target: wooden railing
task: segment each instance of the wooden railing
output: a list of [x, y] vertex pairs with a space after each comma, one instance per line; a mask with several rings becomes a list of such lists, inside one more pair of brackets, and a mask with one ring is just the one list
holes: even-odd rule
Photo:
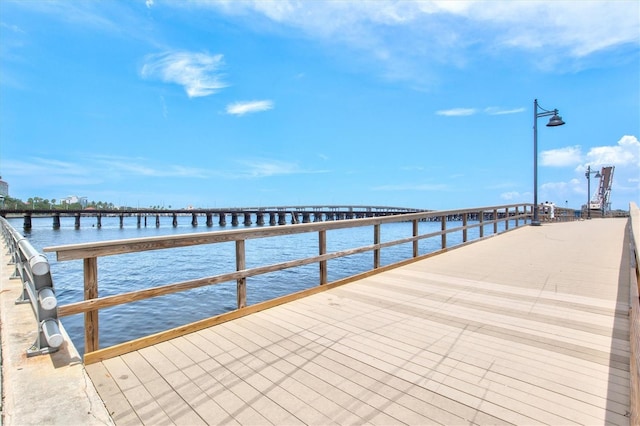
[[[444, 211], [423, 212], [381, 217], [243, 229], [107, 241], [50, 247], [45, 248], [44, 252], [56, 252], [58, 261], [83, 259], [84, 268], [84, 300], [58, 307], [59, 317], [84, 313], [85, 345], [85, 363], [89, 364], [208, 327], [215, 324], [265, 309], [405, 264], [434, 255], [453, 248], [447, 241], [447, 235], [456, 232], [462, 233], [461, 243], [457, 247], [468, 244], [468, 231], [477, 227], [478, 240], [527, 224], [531, 220], [532, 208], [531, 204], [519, 204]], [[99, 310], [127, 303], [230, 281], [236, 281], [237, 293], [237, 310], [149, 336], [99, 350]], [[207, 277], [105, 297], [98, 297], [98, 258], [113, 255], [225, 242], [235, 242], [235, 271]], [[246, 302], [246, 279], [250, 277], [314, 263], [319, 264], [319, 286], [249, 306]], [[279, 237], [304, 233], [317, 233], [319, 255], [246, 269], [245, 242], [251, 239]], [[369, 271], [328, 283], [328, 260], [366, 252], [373, 252], [373, 266]], [[357, 227], [373, 227], [373, 244], [334, 252], [327, 252], [327, 231]], [[382, 249], [400, 244], [413, 244], [412, 257], [402, 260], [391, 265], [380, 266], [380, 254]], [[381, 243], [381, 225], [399, 222], [412, 222], [412, 233], [404, 238]], [[419, 254], [419, 241], [429, 238], [440, 238], [440, 250]], [[435, 221], [441, 222], [440, 231], [419, 234], [419, 221]], [[446, 220], [454, 216], [461, 217], [461, 226], [448, 228], [447, 224], [460, 224]], [[504, 222], [503, 229], [499, 230], [499, 222]]]
[[630, 310], [629, 314], [630, 320], [630, 412], [630, 425], [640, 425], [640, 211], [638, 207], [635, 203], [630, 203], [631, 242], [630, 289]]

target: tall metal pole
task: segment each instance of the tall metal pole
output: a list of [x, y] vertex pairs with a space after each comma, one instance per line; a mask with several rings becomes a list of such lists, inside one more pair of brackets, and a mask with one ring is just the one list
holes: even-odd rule
[[588, 182], [587, 201], [586, 207], [587, 209], [587, 219], [591, 219], [590, 206], [590, 174], [591, 176], [590, 164], [587, 169], [586, 175], [587, 177]]
[[538, 204], [538, 194], [537, 171], [537, 119], [538, 115], [537, 114], [538, 106], [537, 99], [534, 100], [533, 131], [534, 134], [533, 139], [533, 165], [534, 183], [533, 181], [534, 189], [534, 204], [533, 219], [531, 225], [536, 226], [540, 225], [539, 217]]

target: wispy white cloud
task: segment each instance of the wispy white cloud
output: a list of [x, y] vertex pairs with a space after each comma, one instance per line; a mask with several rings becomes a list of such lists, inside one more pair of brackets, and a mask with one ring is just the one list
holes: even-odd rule
[[10, 24], [8, 24], [4, 22], [0, 22], [0, 28], [3, 28], [10, 31], [15, 32], [13, 33], [25, 34], [26, 32], [22, 29], [16, 25]]
[[479, 56], [469, 53], [474, 51], [482, 57], [510, 50], [527, 52], [532, 62], [546, 66], [568, 59], [577, 59], [625, 44], [638, 45], [638, 16], [640, 9], [637, 1], [600, 1], [578, 2], [572, 1], [496, 2], [474, 1], [348, 1], [330, 2], [285, 0], [267, 1], [262, 0], [230, 2], [226, 0], [201, 0], [196, 4], [202, 7], [211, 7], [230, 15], [248, 15], [254, 13], [282, 26], [297, 30], [309, 37], [332, 43], [340, 43], [362, 51], [368, 51], [372, 58], [385, 63], [390, 73], [398, 75], [411, 71], [411, 62], [418, 57], [429, 63], [451, 63], [461, 66], [470, 61], [481, 60]]
[[182, 178], [207, 178], [212, 176], [214, 173], [206, 169], [194, 167], [189, 167], [173, 164], [158, 164], [149, 159], [112, 156], [93, 156], [86, 159], [94, 164], [94, 167], [98, 166], [103, 173], [113, 178], [127, 178], [132, 176], [141, 177], [159, 177]]
[[223, 55], [219, 54], [214, 55], [183, 51], [170, 51], [146, 56], [140, 73], [143, 78], [159, 79], [164, 82], [177, 84], [183, 86], [187, 94], [191, 98], [211, 95], [228, 86], [222, 79], [219, 71], [223, 64]]
[[326, 173], [326, 170], [319, 170], [305, 169], [301, 167], [296, 163], [270, 159], [247, 159], [238, 161], [241, 167], [240, 171], [233, 172], [231, 177], [244, 178], [259, 178], [275, 176], [302, 174]]
[[377, 186], [372, 188], [372, 190], [377, 191], [445, 191], [449, 189], [449, 186], [445, 184], [416, 184], [410, 183], [408, 184], [386, 185]]
[[[64, 161], [35, 157], [31, 158], [27, 161], [3, 161], [3, 172], [14, 177], [27, 177], [39, 180], [44, 185], [59, 184], [85, 186], [103, 182], [107, 180], [120, 180], [133, 178], [156, 177], [187, 178], [207, 178], [213, 175], [210, 170], [173, 164], [158, 164], [148, 159], [113, 156], [90, 155], [78, 158], [72, 161]], [[101, 173], [96, 173], [97, 169]]]
[[241, 116], [248, 113], [252, 113], [265, 111], [273, 109], [273, 102], [269, 100], [258, 100], [260, 101], [255, 101], [237, 102], [227, 105], [226, 110], [228, 114]]
[[168, 114], [168, 109], [164, 96], [160, 96], [161, 106], [162, 104], [162, 110], [163, 116], [165, 119], [168, 118], [169, 112]]
[[500, 107], [487, 107], [483, 109], [473, 108], [467, 108], [461, 107], [459, 108], [454, 108], [436, 111], [436, 115], [447, 116], [469, 116], [474, 115], [480, 113], [484, 113], [488, 115], [498, 115], [517, 114], [526, 111], [526, 109], [522, 107], [518, 108], [513, 108], [509, 109]]
[[19, 181], [21, 185], [37, 187], [51, 187], [69, 185], [84, 186], [98, 183], [102, 181], [102, 178], [93, 173], [90, 166], [81, 162], [63, 161], [38, 157], [31, 157], [24, 160], [3, 160], [3, 175], [9, 176], [14, 180]]
[[452, 109], [435, 111], [437, 115], [448, 116], [468, 116], [476, 114], [478, 110], [474, 108], [454, 108]]
[[531, 195], [532, 194], [528, 192], [522, 193], [518, 191], [507, 191], [509, 192], [504, 192], [500, 194], [500, 198], [504, 200], [518, 202], [522, 200], [526, 200], [530, 199]]
[[526, 109], [522, 107], [518, 108], [508, 109], [506, 109], [498, 107], [488, 107], [486, 108], [485, 108], [484, 112], [490, 115], [504, 115], [521, 113], [526, 111]]
[[567, 147], [544, 151], [540, 153], [540, 162], [542, 166], [563, 167], [577, 165], [581, 160], [581, 150], [580, 146], [570, 146], [572, 147]]

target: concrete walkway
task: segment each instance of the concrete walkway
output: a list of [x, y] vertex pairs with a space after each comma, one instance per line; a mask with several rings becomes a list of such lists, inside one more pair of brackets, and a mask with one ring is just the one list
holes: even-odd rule
[[14, 304], [23, 291], [20, 279], [9, 279], [14, 271], [14, 265], [8, 265], [10, 258], [6, 253], [6, 247], [1, 242], [0, 269], [0, 319], [2, 352], [2, 363], [3, 417], [2, 422], [5, 426], [46, 425], [112, 425], [113, 423], [85, 370], [79, 355], [64, 331], [65, 341], [59, 351], [50, 355], [44, 355], [28, 358], [25, 351], [35, 342], [37, 335], [37, 324], [30, 304]]

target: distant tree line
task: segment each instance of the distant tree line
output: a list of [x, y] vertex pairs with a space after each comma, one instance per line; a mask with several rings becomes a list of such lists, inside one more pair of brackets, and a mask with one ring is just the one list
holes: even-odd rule
[[[135, 210], [135, 207], [117, 206], [110, 202], [96, 201], [91, 201], [84, 203], [77, 202], [73, 203], [69, 203], [54, 199], [47, 199], [39, 197], [31, 197], [24, 201], [13, 197], [5, 196], [3, 202], [0, 198], [0, 208], [8, 210], [76, 210], [86, 209], [109, 210], [115, 210], [119, 209], [128, 210]], [[150, 206], [151, 209], [160, 210], [166, 207], [157, 205], [155, 206]], [[171, 209], [170, 204], [167, 209]]]

